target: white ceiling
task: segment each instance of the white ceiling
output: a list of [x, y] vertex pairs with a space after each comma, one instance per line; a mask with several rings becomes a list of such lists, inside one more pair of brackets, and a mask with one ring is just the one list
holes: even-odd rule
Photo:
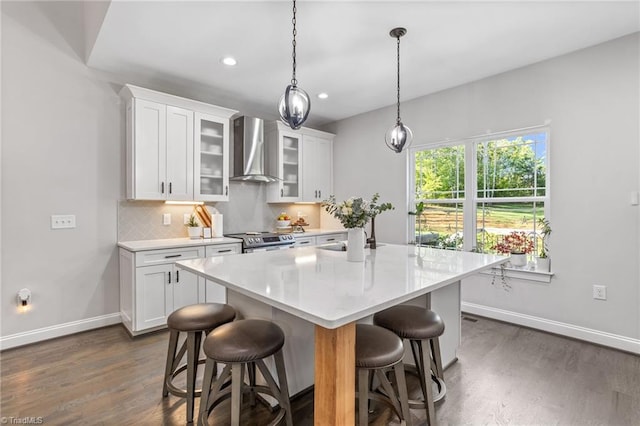
[[[302, 1], [298, 2], [298, 83], [313, 97], [309, 123], [319, 125], [394, 104], [396, 95], [396, 42], [388, 33], [396, 26], [406, 27], [409, 33], [401, 39], [401, 100], [414, 98], [520, 67], [619, 37], [640, 30], [640, 1], [563, 1], [545, 2], [503, 1], [493, 2], [471, 1]], [[88, 61], [90, 67], [152, 79], [162, 79], [198, 89], [201, 100], [237, 109], [247, 105], [267, 118], [275, 117], [277, 102], [291, 78], [291, 1], [172, 2], [154, 1], [132, 2], [116, 1], [109, 6]], [[239, 64], [231, 69], [219, 62], [224, 55], [236, 56]], [[319, 100], [316, 96], [320, 91], [329, 93], [328, 100]]]

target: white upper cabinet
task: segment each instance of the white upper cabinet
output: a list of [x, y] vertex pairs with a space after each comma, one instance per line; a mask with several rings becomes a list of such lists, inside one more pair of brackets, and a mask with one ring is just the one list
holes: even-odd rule
[[126, 199], [149, 200], [204, 201], [228, 201], [229, 153], [229, 137], [230, 119], [237, 111], [125, 84], [119, 95], [126, 101]]
[[166, 177], [166, 105], [135, 98], [131, 103], [127, 103], [126, 120], [127, 138], [126, 142], [127, 150], [127, 198], [148, 199], [166, 199], [164, 188]]
[[303, 139], [302, 176], [302, 201], [307, 202], [320, 202], [329, 197], [333, 191], [332, 178], [333, 172], [332, 168], [333, 146], [333, 140], [309, 135], [304, 135]]
[[195, 159], [195, 198], [204, 201], [228, 201], [229, 187], [229, 136], [230, 132], [227, 120], [208, 114], [196, 113], [195, 120], [196, 127], [195, 138]]
[[281, 122], [270, 122], [265, 128], [268, 150], [268, 161], [267, 165], [269, 173], [281, 180], [271, 184], [267, 187], [267, 202], [275, 203], [302, 202], [320, 202], [332, 193], [332, 156], [333, 134], [305, 128], [293, 131]]
[[166, 111], [167, 116], [166, 127], [167, 142], [166, 167], [167, 169], [165, 191], [167, 200], [174, 200], [178, 201], [193, 200], [194, 164], [194, 149], [193, 136], [194, 114], [192, 111], [172, 106], [167, 106]]

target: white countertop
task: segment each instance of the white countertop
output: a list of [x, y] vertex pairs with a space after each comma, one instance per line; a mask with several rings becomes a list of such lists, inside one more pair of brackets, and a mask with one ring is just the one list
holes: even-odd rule
[[241, 256], [215, 257], [176, 262], [178, 266], [219, 283], [230, 289], [326, 328], [333, 329], [357, 320], [379, 311], [458, 281], [481, 270], [497, 265], [508, 259], [503, 256], [451, 251], [412, 246], [386, 244], [375, 250], [366, 249], [366, 262], [347, 262], [345, 252], [330, 251], [315, 247], [245, 254]]
[[235, 243], [242, 243], [242, 239], [223, 237], [218, 238], [204, 239], [177, 238], [167, 239], [143, 240], [118, 242], [118, 246], [127, 250], [134, 252], [138, 251], [162, 249], [183, 247], [202, 246]]
[[[152, 240], [124, 241], [118, 242], [118, 246], [125, 249], [133, 252], [138, 251], [173, 248], [212, 245], [234, 243], [242, 243], [241, 239], [225, 237], [206, 239], [190, 239], [185, 237], [185, 238], [158, 239]], [[315, 228], [313, 229], [305, 229], [305, 233], [293, 233], [294, 237], [311, 237], [319, 235], [347, 232], [346, 230], [332, 230]]]

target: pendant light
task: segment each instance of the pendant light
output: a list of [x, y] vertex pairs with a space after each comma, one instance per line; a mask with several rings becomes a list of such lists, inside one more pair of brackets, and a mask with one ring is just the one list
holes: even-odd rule
[[291, 83], [286, 89], [279, 102], [279, 111], [282, 121], [290, 127], [295, 130], [300, 128], [306, 120], [310, 111], [310, 99], [307, 93], [302, 89], [297, 87], [296, 72], [296, 37], [297, 33], [296, 28], [296, 0], [293, 0], [293, 17], [292, 21], [293, 25], [293, 55], [293, 69]]
[[413, 134], [409, 127], [405, 126], [402, 122], [400, 116], [400, 38], [406, 34], [407, 30], [404, 28], [398, 27], [390, 31], [390, 36], [397, 39], [397, 116], [396, 125], [387, 131], [385, 137], [385, 141], [388, 147], [395, 152], [399, 153], [410, 145], [413, 139]]

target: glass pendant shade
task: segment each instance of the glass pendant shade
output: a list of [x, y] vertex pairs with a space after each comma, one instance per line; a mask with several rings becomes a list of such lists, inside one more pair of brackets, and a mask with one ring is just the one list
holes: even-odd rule
[[385, 135], [385, 141], [388, 147], [395, 152], [398, 153], [402, 152], [402, 150], [409, 147], [413, 139], [413, 135], [411, 129], [400, 122], [398, 122], [395, 126], [388, 130]]
[[300, 128], [306, 120], [310, 111], [310, 99], [307, 93], [303, 90], [293, 85], [288, 85], [285, 92], [280, 99], [278, 108], [280, 116], [283, 122], [293, 129], [296, 130]]

